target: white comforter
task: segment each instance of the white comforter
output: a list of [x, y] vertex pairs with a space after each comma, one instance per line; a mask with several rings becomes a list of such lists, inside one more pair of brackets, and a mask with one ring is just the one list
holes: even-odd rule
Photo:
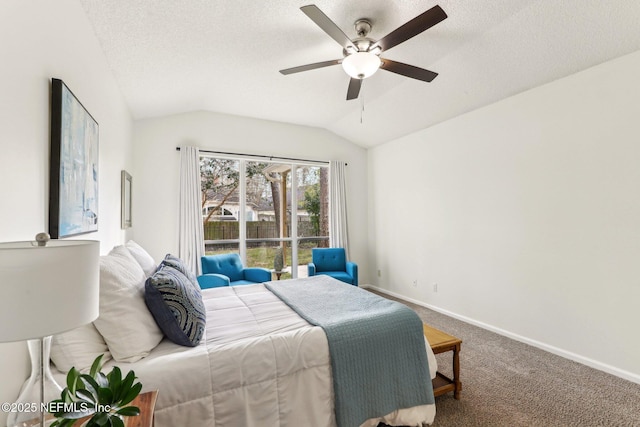
[[[206, 334], [199, 346], [192, 348], [178, 346], [165, 339], [149, 356], [135, 363], [118, 365], [125, 370], [133, 369], [146, 390], [159, 390], [155, 413], [155, 427], [193, 426], [220, 427], [335, 426], [331, 370], [326, 336], [320, 327], [311, 326], [263, 286], [259, 284], [203, 290], [203, 297], [207, 310]], [[419, 407], [400, 410], [378, 420], [368, 420], [362, 426], [375, 426], [382, 420], [391, 425], [419, 425], [432, 423], [435, 413], [435, 405], [425, 405]], [[427, 344], [431, 375], [435, 377], [436, 361], [430, 348]], [[112, 362], [108, 362], [103, 369], [108, 370]]]

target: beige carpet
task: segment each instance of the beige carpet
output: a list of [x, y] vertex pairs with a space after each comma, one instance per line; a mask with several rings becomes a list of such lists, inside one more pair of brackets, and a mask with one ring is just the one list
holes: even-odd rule
[[[640, 426], [640, 385], [633, 383], [505, 337], [422, 307], [400, 300], [416, 311], [423, 321], [463, 340], [460, 356], [462, 389], [461, 400], [455, 400], [452, 393], [436, 398], [437, 415], [433, 427], [459, 426]], [[451, 377], [451, 352], [437, 355], [439, 370]]]

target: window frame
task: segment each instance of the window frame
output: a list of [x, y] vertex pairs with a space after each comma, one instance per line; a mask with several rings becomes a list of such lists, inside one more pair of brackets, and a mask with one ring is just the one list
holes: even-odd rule
[[[301, 238], [298, 234], [298, 182], [297, 175], [299, 167], [316, 167], [325, 168], [329, 171], [329, 162], [291, 159], [285, 159], [274, 157], [267, 159], [259, 156], [241, 155], [230, 155], [215, 153], [209, 153], [200, 151], [200, 159], [207, 158], [238, 161], [238, 170], [240, 183], [238, 189], [239, 206], [238, 219], [238, 239], [232, 239], [205, 241], [213, 244], [222, 243], [238, 244], [238, 252], [243, 265], [247, 266], [247, 243], [272, 242], [287, 242], [291, 249], [291, 272], [292, 278], [298, 278], [298, 269], [292, 266], [298, 266], [298, 254], [300, 240], [315, 240], [308, 238]], [[287, 165], [291, 167], [291, 218], [297, 219], [290, 221], [290, 235], [286, 237], [270, 238], [247, 238], [247, 223], [246, 219], [247, 215], [247, 162], [255, 162]], [[316, 240], [330, 240], [329, 229], [327, 236], [317, 236]], [[329, 218], [332, 204], [328, 201]]]

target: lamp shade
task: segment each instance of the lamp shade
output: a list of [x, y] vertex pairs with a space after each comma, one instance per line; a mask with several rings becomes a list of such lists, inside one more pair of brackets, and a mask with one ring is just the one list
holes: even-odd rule
[[19, 341], [43, 337], [67, 331], [91, 322], [98, 317], [99, 307], [99, 242], [84, 240], [51, 240], [44, 246], [39, 246], [35, 241], [0, 243], [0, 342]]
[[342, 61], [343, 68], [347, 74], [353, 78], [363, 79], [372, 75], [377, 71], [381, 64], [381, 60], [376, 54], [369, 52], [356, 52], [345, 57]]

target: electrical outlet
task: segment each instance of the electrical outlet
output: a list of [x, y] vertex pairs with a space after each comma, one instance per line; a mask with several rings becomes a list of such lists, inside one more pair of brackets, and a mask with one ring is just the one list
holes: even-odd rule
[[413, 281], [413, 287], [417, 287], [418, 283], [418, 280], [416, 279], [414, 280]]
[[433, 286], [433, 292], [437, 292], [436, 293], [438, 292], [438, 283], [435, 283], [434, 281]]

